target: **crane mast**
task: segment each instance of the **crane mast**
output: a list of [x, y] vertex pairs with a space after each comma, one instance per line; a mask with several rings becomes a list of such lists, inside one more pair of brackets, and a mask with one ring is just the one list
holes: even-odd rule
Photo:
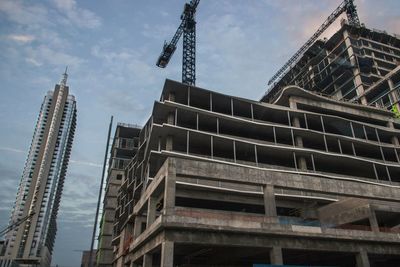
[[157, 66], [161, 68], [165, 68], [168, 64], [170, 60], [176, 49], [177, 42], [183, 34], [183, 47], [182, 70], [182, 83], [190, 85], [195, 85], [195, 66], [196, 50], [196, 24], [195, 17], [196, 9], [200, 1], [201, 0], [191, 0], [190, 3], [185, 3], [183, 12], [181, 16], [181, 23], [178, 28], [171, 41], [169, 42], [165, 42], [161, 53], [156, 63]]
[[360, 26], [360, 23], [355, 5], [354, 6], [353, 0], [344, 0], [328, 17], [318, 29], [306, 43], [286, 62], [268, 82], [268, 85], [270, 85], [278, 79], [282, 78], [286, 73], [290, 71], [291, 68], [298, 60], [320, 36], [324, 32], [342, 13], [346, 12], [347, 18], [350, 25], [356, 26]]

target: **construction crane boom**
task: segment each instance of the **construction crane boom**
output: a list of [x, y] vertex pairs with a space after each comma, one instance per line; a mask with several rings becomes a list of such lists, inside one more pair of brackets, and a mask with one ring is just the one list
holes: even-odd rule
[[321, 35], [343, 12], [346, 12], [349, 24], [356, 26], [360, 26], [360, 22], [358, 16], [355, 5], [354, 6], [353, 0], [344, 0], [328, 17], [318, 29], [306, 43], [286, 62], [269, 81], [267, 85], [271, 85], [275, 80], [284, 76], [291, 68], [293, 64], [297, 62], [297, 61]]
[[196, 10], [200, 0], [191, 0], [190, 3], [185, 3], [184, 9], [181, 18], [182, 21], [177, 30], [175, 34], [170, 42], [164, 42], [163, 48], [161, 53], [156, 63], [157, 66], [161, 68], [165, 68], [168, 64], [170, 60], [176, 49], [177, 43], [183, 34], [183, 48], [182, 71], [182, 82], [189, 85], [195, 85], [195, 57], [196, 35], [196, 25], [195, 16]]

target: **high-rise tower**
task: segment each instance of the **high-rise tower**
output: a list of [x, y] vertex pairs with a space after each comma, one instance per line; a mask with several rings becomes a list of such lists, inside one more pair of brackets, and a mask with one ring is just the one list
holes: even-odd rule
[[75, 97], [69, 94], [69, 88], [66, 83], [68, 74], [65, 72], [60, 83], [56, 85], [54, 91], [49, 91], [45, 97], [41, 107], [27, 159], [19, 186], [9, 225], [9, 230], [6, 235], [4, 255], [0, 257], [0, 263], [6, 264], [14, 261], [24, 266], [50, 266], [52, 252], [57, 228], [56, 219], [70, 155], [76, 124], [76, 104]]

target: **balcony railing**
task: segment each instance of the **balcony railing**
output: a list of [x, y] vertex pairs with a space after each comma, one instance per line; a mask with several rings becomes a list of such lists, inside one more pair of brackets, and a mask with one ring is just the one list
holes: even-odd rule
[[115, 143], [115, 147], [117, 148], [124, 149], [132, 150], [133, 149], [138, 148], [139, 144], [139, 142], [138, 138], [132, 138], [134, 139], [126, 138], [117, 138]]
[[111, 169], [115, 169], [124, 170], [124, 168], [128, 165], [129, 161], [129, 159], [113, 158], [111, 162]]

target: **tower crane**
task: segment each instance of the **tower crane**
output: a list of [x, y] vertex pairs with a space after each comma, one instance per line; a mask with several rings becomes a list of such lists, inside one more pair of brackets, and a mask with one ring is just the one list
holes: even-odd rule
[[196, 44], [196, 24], [195, 17], [196, 9], [200, 1], [201, 0], [191, 0], [190, 3], [185, 3], [183, 12], [181, 16], [181, 23], [171, 41], [169, 42], [165, 42], [161, 53], [156, 63], [157, 66], [161, 68], [165, 68], [169, 62], [174, 52], [175, 52], [177, 43], [182, 35], [183, 33], [183, 48], [182, 71], [182, 83], [190, 85], [195, 85], [195, 62], [196, 50], [195, 52]]
[[313, 44], [328, 27], [343, 13], [346, 12], [346, 14], [349, 24], [355, 26], [360, 26], [360, 23], [355, 5], [354, 6], [353, 0], [344, 0], [328, 17], [318, 29], [306, 43], [286, 62], [268, 82], [268, 85], [271, 85], [276, 80], [281, 78], [288, 72], [289, 72], [292, 67], [298, 60]]

